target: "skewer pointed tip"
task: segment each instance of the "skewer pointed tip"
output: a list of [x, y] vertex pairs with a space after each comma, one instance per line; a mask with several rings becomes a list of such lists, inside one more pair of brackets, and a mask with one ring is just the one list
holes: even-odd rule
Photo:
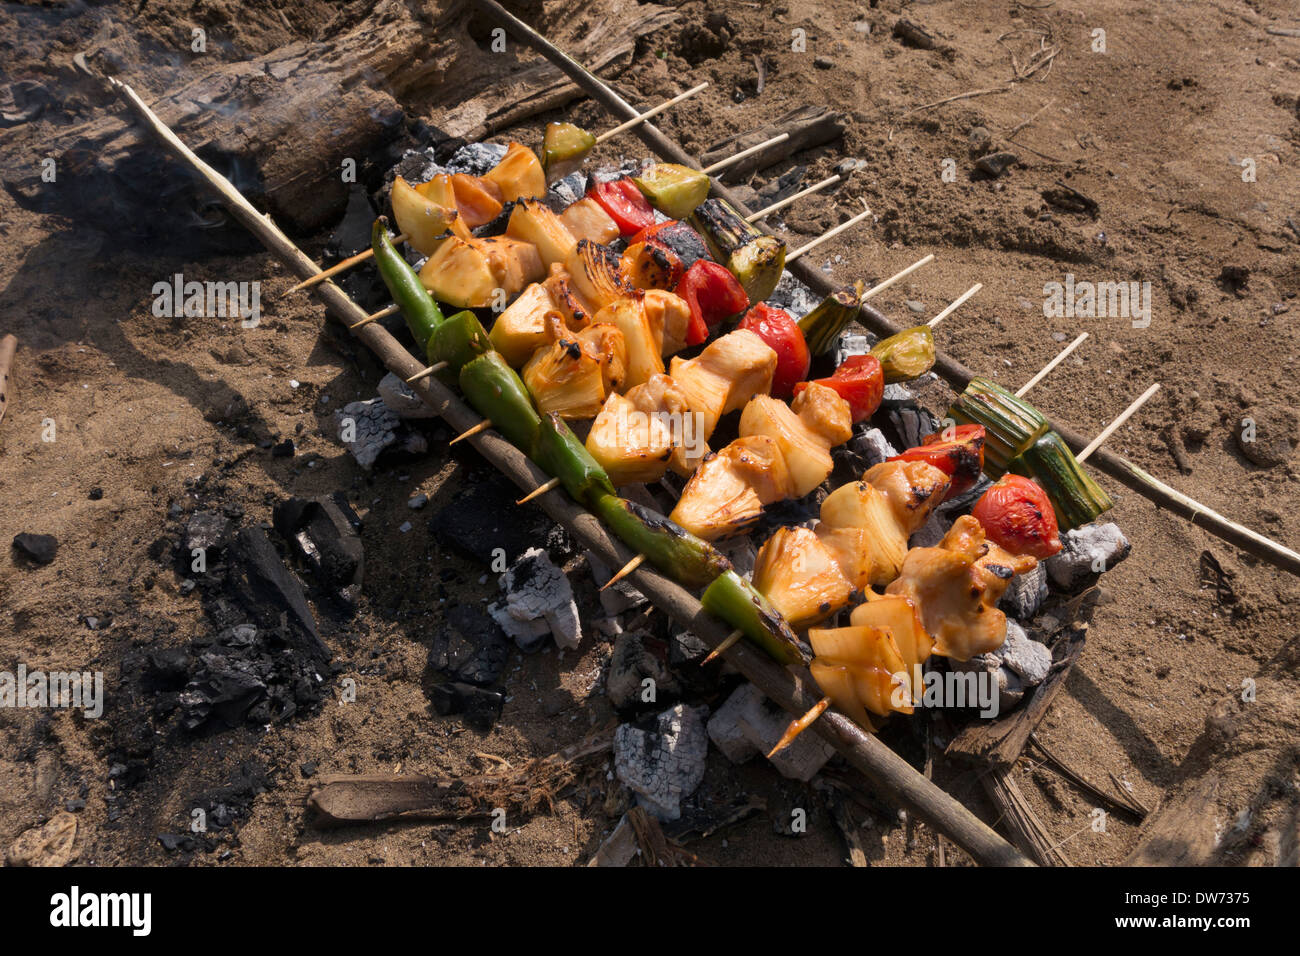
[[469, 438], [486, 430], [492, 428], [492, 422], [488, 419], [486, 419], [467, 430], [451, 440], [448, 444], [453, 445], [465, 439]]
[[734, 630], [701, 662], [701, 666], [706, 665], [724, 653], [740, 640], [743, 636], [743, 632], [739, 630]]
[[599, 589], [604, 591], [618, 582], [638, 568], [645, 560], [645, 554], [637, 554], [631, 559]]
[[778, 742], [766, 756], [768, 760], [787, 747], [817, 719], [828, 707], [831, 702], [830, 697], [823, 697], [802, 716], [792, 721]]
[[561, 484], [561, 479], [557, 477], [550, 479], [530, 492], [522, 498], [516, 501], [516, 505], [521, 505], [557, 487]]
[[448, 362], [442, 361], [426, 368], [409, 378], [405, 379], [405, 383], [409, 385], [424, 378], [437, 373], [448, 367]]

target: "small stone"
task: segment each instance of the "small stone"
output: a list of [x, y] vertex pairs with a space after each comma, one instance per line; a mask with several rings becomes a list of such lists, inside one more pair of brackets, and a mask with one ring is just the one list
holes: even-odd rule
[[926, 311], [926, 305], [918, 300], [906, 300], [905, 304], [909, 311], [913, 312], [915, 314], [924, 314]]
[[991, 178], [997, 178], [1004, 174], [1008, 169], [1019, 161], [1016, 154], [1008, 152], [994, 152], [981, 156], [976, 162], [976, 169]]
[[317, 765], [316, 761], [307, 761], [300, 764], [300, 773], [305, 778], [310, 778], [314, 776], [317, 770]]
[[102, 500], [104, 496], [103, 488], [95, 487], [89, 490], [88, 496], [89, 500], [95, 501]]
[[48, 565], [56, 558], [58, 543], [56, 536], [43, 534], [21, 533], [13, 537], [12, 546], [23, 556], [36, 564]]
[[285, 440], [273, 446], [271, 450], [272, 457], [277, 458], [290, 458], [294, 456], [296, 449], [294, 441], [290, 438], [286, 438]]
[[401, 534], [409, 533], [413, 529], [413, 525], [410, 521], [406, 521], [401, 524], [398, 529]]
[[1236, 442], [1243, 455], [1253, 463], [1264, 468], [1271, 468], [1286, 463], [1294, 453], [1297, 430], [1300, 426], [1300, 421], [1292, 410], [1281, 406], [1264, 406], [1249, 409], [1235, 428]]
[[408, 499], [407, 503], [407, 507], [412, 510], [418, 510], [424, 507], [429, 500], [427, 495], [423, 493], [417, 493]]
[[981, 156], [989, 151], [991, 147], [992, 135], [988, 129], [982, 126], [975, 126], [968, 136], [968, 146], [973, 157]]
[[5, 863], [12, 867], [63, 867], [76, 858], [75, 844], [78, 825], [76, 817], [67, 812], [60, 812], [43, 825], [26, 830], [10, 845], [5, 855]]
[[834, 67], [834, 63], [828, 58], [819, 56], [814, 59], [814, 66], [819, 69], [825, 70], [829, 70]]

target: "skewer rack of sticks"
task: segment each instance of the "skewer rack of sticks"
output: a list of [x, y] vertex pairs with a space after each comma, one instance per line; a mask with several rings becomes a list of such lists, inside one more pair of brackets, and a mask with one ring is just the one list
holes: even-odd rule
[[[963, 806], [877, 739], [832, 709], [816, 719], [812, 727], [885, 795], [929, 824], [984, 865], [1031, 865], [1031, 861]], [[480, 423], [482, 417], [434, 377], [382, 325], [374, 321], [334, 283], [320, 280], [314, 287], [332, 315], [344, 324], [452, 428], [462, 434]], [[130, 87], [114, 79], [109, 83], [176, 157], [194, 170], [218, 194], [236, 217], [301, 280], [321, 279], [321, 269], [266, 216], [259, 212], [230, 182], [196, 156]], [[1300, 575], [1300, 555], [1182, 495], [1109, 450], [1087, 448], [1103, 471], [1157, 503], [1268, 562]], [[628, 121], [612, 133], [629, 127], [660, 159], [699, 169], [699, 165], [609, 87], [492, 0], [472, 0], [515, 36], [548, 59], [612, 114]], [[725, 649], [727, 659], [765, 694], [794, 715], [806, 714], [822, 698], [806, 672], [783, 668], [743, 641]], [[704, 610], [694, 595], [649, 567], [636, 567], [634, 582], [649, 600], [714, 648], [730, 644], [726, 628]], [[537, 502], [549, 516], [611, 567], [623, 567], [635, 556], [583, 508], [563, 495], [542, 495]], [[527, 494], [546, 483], [548, 476], [524, 454], [488, 428], [471, 435], [475, 449]], [[831, 281], [806, 259], [795, 258], [788, 270], [813, 291], [824, 296], [834, 290]], [[975, 373], [940, 352], [934, 368], [956, 391], [963, 389]], [[860, 314], [864, 324], [882, 336], [897, 333], [902, 328], [864, 301]], [[711, 190], [752, 221], [760, 219], [715, 179]], [[1089, 442], [1069, 428], [1052, 425], [1077, 453]], [[938, 321], [979, 290], [977, 285], [933, 321]], [[926, 263], [924, 259], [895, 279]]]

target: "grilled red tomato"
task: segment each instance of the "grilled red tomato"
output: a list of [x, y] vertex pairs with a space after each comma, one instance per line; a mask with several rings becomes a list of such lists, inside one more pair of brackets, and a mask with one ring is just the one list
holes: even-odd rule
[[623, 236], [631, 236], [655, 223], [654, 210], [634, 183], [627, 177], [593, 185], [586, 194], [595, 200], [614, 221]]
[[924, 461], [947, 473], [952, 479], [946, 498], [952, 498], [970, 489], [978, 480], [983, 468], [983, 451], [985, 439], [985, 428], [979, 425], [961, 425], [925, 436], [922, 445], [906, 450], [891, 460]]
[[1005, 474], [977, 502], [971, 512], [983, 527], [988, 538], [1013, 554], [1028, 554], [1040, 559], [1050, 557], [1061, 549], [1057, 522], [1052, 505], [1044, 489], [1032, 480], [1015, 474]]
[[[884, 379], [882, 366], [875, 356], [868, 354], [847, 357], [829, 378], [818, 379], [816, 383], [830, 388], [835, 391], [849, 404], [854, 424], [867, 419], [877, 410], [883, 397]], [[798, 395], [809, 383], [801, 382], [794, 387], [794, 394]]]
[[714, 327], [728, 317], [744, 311], [749, 305], [748, 297], [738, 280], [723, 265], [700, 258], [692, 264], [674, 290], [689, 306], [691, 313], [686, 339], [686, 345], [696, 345], [705, 341]]
[[778, 361], [772, 384], [771, 393], [774, 397], [787, 398], [791, 396], [795, 385], [806, 378], [810, 364], [810, 355], [803, 333], [794, 319], [783, 310], [759, 302], [750, 309], [738, 327], [754, 332], [777, 353]]

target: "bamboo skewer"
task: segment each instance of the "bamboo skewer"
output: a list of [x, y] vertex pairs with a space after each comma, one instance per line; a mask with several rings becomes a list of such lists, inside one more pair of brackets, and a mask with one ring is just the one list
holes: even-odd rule
[[769, 760], [775, 755], [787, 747], [823, 713], [831, 703], [830, 696], [824, 696], [804, 714], [792, 721], [785, 732], [774, 747], [766, 755]]
[[516, 501], [516, 505], [521, 505], [557, 487], [561, 484], [561, 478], [555, 477], [540, 485], [522, 498]]
[[758, 221], [770, 214], [785, 208], [802, 198], [820, 191], [839, 182], [842, 178], [837, 174], [826, 178], [815, 184], [797, 192], [787, 198], [774, 203], [747, 217], [746, 221], [753, 223]]
[[601, 591], [605, 590], [636, 570], [646, 559], [645, 554], [637, 554], [631, 559], [608, 580], [605, 584], [600, 587]]
[[701, 662], [701, 666], [706, 665], [724, 653], [741, 640], [743, 632], [738, 629], [733, 631], [710, 652]]
[[830, 230], [787, 255], [785, 260], [787, 264], [795, 261], [808, 252], [830, 239], [849, 229], [864, 219], [872, 215], [864, 200], [860, 200], [864, 207], [864, 212], [860, 213], [836, 227]]
[[424, 369], [418, 373], [405, 380], [406, 384], [410, 385], [428, 376], [436, 373], [448, 367], [448, 363], [444, 360]]
[[710, 82], [706, 81], [672, 98], [596, 137], [596, 146], [623, 132], [645, 122], [708, 87]]
[[782, 133], [772, 138], [717, 162], [701, 170], [705, 175], [710, 176], [770, 146], [783, 142], [789, 138], [789, 133]]
[[[833, 713], [821, 722], [820, 733], [861, 773], [971, 854], [978, 862], [990, 865], [1028, 865], [1025, 857], [948, 794], [915, 771], [903, 758], [841, 716]], [[313, 275], [317, 267], [272, 221], [257, 210], [227, 179], [195, 155], [130, 87], [110, 77], [109, 84], [162, 142], [224, 199], [234, 216], [301, 278]], [[742, 645], [732, 655], [736, 667], [779, 705], [796, 714], [810, 704], [807, 692], [787, 671], [754, 649]], [[707, 642], [720, 641], [724, 628], [703, 609], [698, 599], [673, 582], [651, 574], [640, 587], [650, 600], [682, 621], [690, 621], [692, 630]], [[614, 539], [589, 513], [563, 496], [547, 496], [541, 506], [563, 527], [607, 561], [619, 551]], [[500, 436], [487, 432], [478, 444], [485, 457], [521, 488], [536, 486], [540, 469]], [[370, 325], [357, 335], [400, 378], [418, 373], [420, 365], [398, 341], [381, 326]], [[467, 427], [477, 417], [474, 411], [435, 378], [423, 380], [416, 389], [421, 398], [453, 427]], [[613, 111], [634, 115], [633, 108], [551, 45], [541, 47], [567, 75], [596, 92], [596, 98]], [[319, 292], [331, 313], [347, 325], [365, 316], [350, 298], [334, 285], [323, 285]], [[474, 0], [524, 41], [534, 46], [536, 33], [491, 0]], [[668, 142], [648, 123], [637, 134], [652, 142]]]
[[1015, 397], [1022, 397], [1066, 358], [1085, 340], [1089, 337], [1089, 333], [1083, 332], [1015, 393]]
[[980, 291], [983, 287], [982, 283], [976, 283], [926, 324], [931, 328], [935, 327], [968, 300]]
[[1075, 457], [1081, 463], [1089, 457], [1144, 404], [1161, 388], [1159, 382], [1153, 384], [1140, 396], [1136, 399], [1118, 416], [1082, 451]]
[[[367, 260], [373, 256], [373, 249], [366, 249], [340, 261], [310, 278], [300, 282], [282, 294], [281, 299], [297, 291], [313, 286], [355, 266]], [[392, 239], [394, 245], [399, 245], [407, 240], [407, 235], [403, 232]]]
[[394, 303], [372, 314], [367, 316], [362, 320], [347, 327], [352, 331], [365, 326], [382, 318], [398, 313], [401, 309]]
[[869, 289], [860, 296], [860, 301], [864, 302], [876, 295], [886, 290], [899, 281], [935, 260], [934, 254], [927, 255]]
[[492, 423], [489, 419], [485, 419], [477, 424], [469, 428], [451, 440], [448, 444], [452, 445], [492, 428]]

